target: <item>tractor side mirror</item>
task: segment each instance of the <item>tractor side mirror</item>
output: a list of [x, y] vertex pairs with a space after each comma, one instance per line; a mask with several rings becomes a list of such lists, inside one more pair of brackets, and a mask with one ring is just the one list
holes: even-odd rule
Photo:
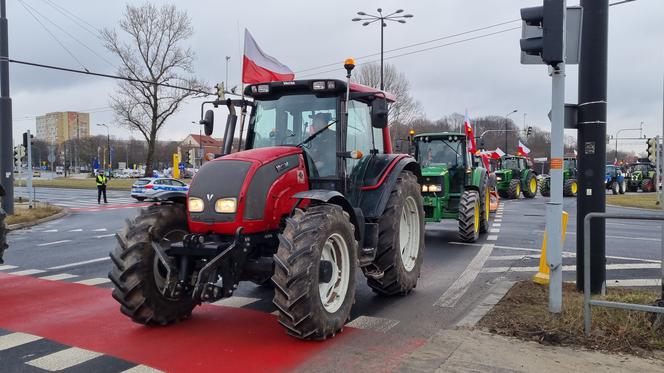
[[5, 195], [5, 191], [2, 185], [0, 185], [0, 196], [4, 196]]
[[211, 136], [213, 132], [214, 124], [214, 112], [211, 110], [207, 110], [203, 119], [201, 119], [199, 123], [204, 126], [204, 132], [207, 136]]
[[372, 127], [381, 129], [387, 127], [388, 123], [388, 105], [386, 99], [382, 98], [375, 98], [371, 103], [371, 115]]

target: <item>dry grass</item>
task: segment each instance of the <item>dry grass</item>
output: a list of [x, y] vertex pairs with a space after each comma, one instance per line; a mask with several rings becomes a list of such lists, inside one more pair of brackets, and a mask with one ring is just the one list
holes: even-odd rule
[[[96, 189], [96, 183], [94, 178], [79, 179], [71, 178], [56, 178], [51, 180], [45, 179], [37, 179], [33, 180], [33, 186], [38, 187], [68, 188], [83, 189]], [[137, 179], [110, 179], [106, 189], [113, 190], [130, 190], [132, 185]]]
[[44, 203], [38, 203], [31, 209], [29, 209], [27, 204], [15, 204], [15, 214], [7, 216], [5, 221], [7, 225], [11, 225], [20, 223], [33, 222], [37, 221], [40, 219], [56, 214], [62, 211], [62, 208]]
[[661, 209], [660, 205], [656, 205], [656, 193], [639, 193], [637, 194], [609, 195], [606, 196], [606, 203], [619, 206], [642, 208], [651, 209]]
[[[563, 311], [559, 316], [552, 316], [548, 311], [548, 288], [526, 281], [516, 284], [500, 302], [478, 324], [496, 333], [549, 344], [566, 345], [574, 345], [611, 352], [628, 353], [641, 356], [657, 358], [664, 360], [664, 327], [652, 327], [652, 315], [644, 312], [628, 311], [598, 307], [592, 307], [592, 334], [585, 338], [583, 327], [583, 294], [577, 292], [574, 284], [564, 284]], [[625, 289], [612, 289], [608, 293], [606, 300], [630, 303], [653, 304], [658, 298], [659, 293]]]

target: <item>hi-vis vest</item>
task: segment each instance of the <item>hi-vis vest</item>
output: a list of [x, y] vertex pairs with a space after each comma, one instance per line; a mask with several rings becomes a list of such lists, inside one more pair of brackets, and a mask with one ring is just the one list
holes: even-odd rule
[[96, 185], [98, 186], [105, 185], [107, 182], [107, 177], [104, 175], [97, 175], [96, 178]]

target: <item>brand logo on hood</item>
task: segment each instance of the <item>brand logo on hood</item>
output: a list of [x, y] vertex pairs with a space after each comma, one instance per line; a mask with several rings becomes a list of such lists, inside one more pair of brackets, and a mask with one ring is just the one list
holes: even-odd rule
[[212, 201], [210, 200], [215, 196], [212, 194], [207, 194], [206, 197], [208, 201]]
[[277, 172], [280, 172], [289, 166], [289, 162], [287, 161], [280, 163], [275, 165], [275, 170], [276, 168]]

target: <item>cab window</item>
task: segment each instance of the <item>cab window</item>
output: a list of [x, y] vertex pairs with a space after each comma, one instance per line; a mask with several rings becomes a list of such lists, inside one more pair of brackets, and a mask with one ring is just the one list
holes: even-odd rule
[[346, 149], [348, 151], [360, 151], [363, 155], [362, 159], [347, 159], [346, 166], [347, 174], [351, 175], [356, 167], [370, 156], [372, 150], [379, 153], [383, 152], [383, 147], [382, 134], [380, 129], [376, 129], [371, 126], [370, 108], [367, 104], [353, 100], [348, 104], [348, 119]]

